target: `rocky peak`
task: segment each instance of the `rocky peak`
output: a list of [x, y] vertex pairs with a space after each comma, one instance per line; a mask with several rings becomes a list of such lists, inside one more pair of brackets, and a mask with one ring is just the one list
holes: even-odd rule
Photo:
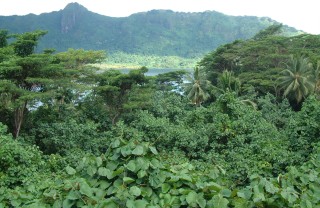
[[88, 11], [86, 8], [79, 4], [75, 2], [76, 3], [70, 3], [62, 10], [61, 23], [61, 32], [63, 33], [67, 33], [73, 30], [77, 23], [79, 18], [86, 12]]

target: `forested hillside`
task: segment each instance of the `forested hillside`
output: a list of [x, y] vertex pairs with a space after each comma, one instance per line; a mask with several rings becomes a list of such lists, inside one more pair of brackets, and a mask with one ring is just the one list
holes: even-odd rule
[[[100, 15], [92, 12], [77, 3], [73, 3], [66, 6], [63, 10], [37, 15], [30, 14], [25, 16], [0, 16], [0, 28], [9, 30], [12, 33], [21, 33], [39, 29], [48, 31], [48, 35], [46, 35], [38, 45], [38, 50], [40, 51], [46, 48], [53, 48], [60, 52], [65, 51], [69, 48], [92, 50], [104, 50], [110, 53], [121, 51], [132, 54], [180, 56], [185, 57], [199, 57], [223, 44], [231, 42], [238, 39], [249, 39], [259, 31], [277, 22], [266, 17], [262, 18], [251, 16], [229, 16], [214, 11], [210, 11], [198, 13], [189, 13], [175, 12], [167, 10], [154, 10], [147, 12], [133, 14], [129, 17], [117, 18]], [[285, 35], [296, 34], [295, 28], [284, 27], [284, 31]]]
[[320, 206], [320, 48], [320, 36], [304, 35], [289, 37], [277, 36], [281, 26], [276, 25], [266, 28], [247, 40], [241, 40], [223, 45], [204, 56], [190, 76], [183, 71], [174, 71], [154, 76], [144, 76], [148, 69], [144, 67], [124, 73], [118, 70], [108, 70], [98, 73], [94, 65], [106, 59], [104, 51], [73, 49], [56, 53], [51, 48], [37, 53], [36, 47], [47, 34], [41, 30], [18, 34], [11, 34], [5, 30], [0, 30], [0, 207], [63, 207], [154, 208], [175, 207], [226, 208], [289, 207], [316, 208]]
[[[227, 70], [237, 77], [241, 82], [241, 88], [239, 93], [248, 93], [253, 85], [257, 95], [263, 95], [267, 93], [271, 93], [278, 97], [284, 92], [288, 93], [285, 87], [279, 84], [279, 77], [283, 76], [283, 70], [289, 67], [295, 68], [294, 71], [288, 72], [287, 76], [291, 76], [294, 82], [294, 77], [299, 75], [303, 79], [307, 77], [317, 79], [317, 70], [319, 70], [320, 50], [320, 42], [319, 35], [313, 35], [305, 34], [292, 37], [285, 37], [276, 35], [272, 33], [261, 37], [257, 34], [254, 38], [244, 41], [239, 40], [221, 46], [217, 49], [208, 54], [201, 60], [199, 64], [207, 74], [211, 81], [216, 84], [219, 82], [218, 74], [222, 73]], [[305, 80], [299, 80], [298, 86], [307, 84]], [[301, 93], [307, 93], [309, 89], [302, 89], [299, 96], [302, 100]], [[280, 26], [271, 26], [259, 34], [272, 29]], [[288, 95], [289, 101], [295, 103], [293, 96]], [[311, 67], [314, 68], [314, 74], [308, 74]], [[290, 78], [287, 84], [290, 85]]]

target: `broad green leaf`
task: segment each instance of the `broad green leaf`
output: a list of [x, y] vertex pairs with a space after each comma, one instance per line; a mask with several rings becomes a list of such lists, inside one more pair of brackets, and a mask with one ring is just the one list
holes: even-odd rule
[[132, 154], [137, 155], [143, 155], [144, 154], [144, 150], [143, 146], [139, 145], [135, 146], [137, 147], [132, 151]]
[[134, 160], [130, 160], [128, 164], [124, 166], [127, 168], [127, 169], [133, 172], [136, 172], [136, 165]]
[[161, 166], [160, 162], [158, 162], [160, 161], [154, 158], [152, 158], [150, 162], [150, 164], [153, 169], [160, 168]]
[[66, 167], [66, 172], [70, 175], [74, 175], [76, 172], [77, 171], [73, 168], [69, 166]]
[[80, 190], [79, 190], [81, 194], [85, 195], [90, 197], [93, 196], [93, 192], [90, 186], [84, 181], [83, 180], [80, 184]]
[[107, 168], [103, 167], [99, 167], [98, 172], [99, 175], [102, 176], [107, 176], [108, 172], [110, 172]]
[[192, 178], [188, 175], [186, 174], [184, 174], [180, 176], [180, 178], [187, 181], [192, 182]]
[[95, 173], [96, 175], [97, 169], [98, 168], [91, 166], [89, 166], [87, 169], [87, 171], [88, 175], [93, 176]]
[[208, 175], [210, 178], [215, 180], [215, 179], [219, 177], [219, 175], [220, 171], [216, 168], [212, 170], [211, 170]]
[[136, 171], [141, 170], [139, 169], [146, 170], [149, 168], [149, 164], [150, 164], [149, 160], [142, 157], [138, 157], [138, 159], [137, 157], [135, 161], [136, 161], [135, 165], [136, 163]]
[[33, 200], [33, 202], [29, 203], [31, 202], [28, 202], [22, 207], [27, 208], [33, 208], [38, 207], [36, 208], [41, 207], [48, 207], [47, 205], [49, 204], [45, 203], [44, 203], [40, 200]]
[[63, 208], [71, 208], [74, 204], [76, 202], [68, 199], [65, 199], [63, 202]]
[[166, 205], [171, 204], [171, 200], [172, 198], [170, 194], [160, 194], [160, 198], [163, 198], [163, 204]]
[[173, 182], [174, 183], [178, 181], [179, 181], [180, 177], [173, 175], [171, 175], [169, 181], [169, 182]]
[[118, 188], [114, 186], [110, 186], [107, 191], [107, 195], [111, 195], [115, 193], [117, 193], [115, 192], [119, 189]]
[[14, 200], [10, 200], [12, 201], [10, 202], [13, 207], [22, 207], [20, 206], [22, 202], [20, 201], [22, 200], [17, 199], [19, 200], [16, 199], [12, 199]]
[[131, 147], [128, 145], [121, 147], [121, 154], [125, 157], [131, 154], [132, 152]]
[[91, 207], [86, 205], [86, 202], [82, 200], [78, 200], [75, 205], [77, 206], [75, 207], [88, 208], [93, 208]]
[[221, 196], [222, 195], [217, 195], [213, 197], [213, 204], [214, 208], [227, 208], [228, 206], [229, 201]]
[[162, 183], [161, 190], [162, 188], [162, 193], [166, 193], [170, 190], [171, 186], [169, 184], [165, 183], [163, 185]]
[[309, 200], [305, 199], [307, 200], [302, 200], [300, 203], [300, 207], [303, 208], [313, 208], [312, 204]]
[[82, 198], [81, 197], [81, 193], [80, 195], [79, 191], [71, 190], [66, 197], [66, 199], [75, 200]]
[[136, 207], [139, 208], [145, 208], [147, 205], [148, 204], [147, 201], [146, 201], [142, 199], [143, 200], [137, 200], [134, 202]]
[[180, 188], [179, 190], [178, 188], [178, 192], [183, 195], [187, 195], [189, 192], [189, 190], [184, 188]]
[[245, 189], [241, 190], [237, 192], [237, 196], [242, 198], [248, 200], [250, 199], [252, 195], [252, 191], [249, 189]]
[[107, 191], [99, 188], [95, 189], [95, 197], [100, 199], [100, 200], [105, 198], [105, 196], [107, 193]]
[[150, 175], [149, 178], [149, 183], [151, 187], [159, 187], [159, 185], [160, 183], [158, 178], [157, 175]]
[[186, 197], [186, 199], [187, 203], [191, 205], [192, 204], [197, 203], [197, 193], [194, 191], [190, 191]]
[[135, 196], [140, 196], [141, 195], [141, 191], [139, 187], [135, 186], [132, 186], [129, 191], [129, 193]]
[[142, 177], [146, 176], [147, 172], [144, 170], [140, 170], [137, 175], [139, 179], [140, 178], [144, 178]]
[[207, 187], [211, 190], [218, 192], [223, 188], [222, 186], [214, 182], [211, 182], [207, 184]]
[[250, 180], [253, 181], [256, 179], [259, 179], [261, 177], [257, 174], [253, 174], [250, 176]]
[[157, 155], [158, 153], [158, 152], [155, 147], [149, 146], [150, 151], [154, 154]]
[[180, 195], [179, 199], [182, 204], [186, 204], [186, 196], [188, 195]]
[[237, 199], [233, 199], [233, 203], [235, 208], [249, 208], [253, 206], [249, 206], [249, 204], [247, 200], [243, 198], [235, 198]]
[[131, 183], [135, 181], [133, 178], [129, 177], [124, 177], [123, 180], [125, 183]]
[[114, 178], [114, 177], [119, 175], [123, 173], [125, 169], [124, 168], [122, 165], [120, 168], [119, 167], [116, 171], [112, 171], [114, 172], [112, 173], [111, 178], [107, 178], [110, 179]]
[[132, 200], [128, 200], [126, 203], [127, 208], [146, 208], [146, 207], [148, 203], [144, 200], [134, 200], [136, 201]]
[[144, 197], [150, 197], [151, 196], [153, 192], [151, 188], [149, 187], [142, 187], [140, 188], [141, 190], [141, 195]]
[[121, 140], [117, 139], [112, 143], [112, 147], [115, 148], [119, 147], [120, 143], [120, 141]]
[[134, 202], [134, 200], [128, 200], [126, 203], [126, 207], [129, 208], [136, 208]]
[[53, 199], [56, 199], [57, 195], [57, 191], [53, 189], [54, 190], [51, 190], [48, 192], [45, 191], [43, 194], [44, 196], [49, 197]]
[[318, 171], [312, 171], [308, 176], [310, 181], [312, 181], [312, 182], [317, 180], [318, 178]]
[[63, 204], [62, 200], [55, 200], [54, 204], [53, 204], [52, 208], [60, 208], [64, 205]]
[[265, 188], [267, 192], [273, 194], [279, 191], [279, 188], [275, 187], [271, 182], [267, 181], [265, 185]]
[[99, 188], [103, 190], [106, 190], [111, 184], [111, 183], [104, 180], [99, 180]]
[[101, 203], [100, 202], [97, 208], [119, 208], [119, 206], [111, 199], [107, 199]]
[[130, 178], [124, 177], [127, 179], [123, 179], [119, 178], [113, 182], [113, 187], [118, 188], [118, 189], [122, 187], [123, 185], [124, 180], [130, 180]]
[[265, 198], [263, 188], [258, 185], [255, 185], [253, 188], [254, 192], [253, 196], [253, 200], [255, 203], [258, 202], [265, 201]]
[[204, 198], [203, 193], [199, 194], [198, 193], [197, 199], [198, 200], [196, 200], [198, 205], [202, 208], [205, 208], [206, 206], [206, 200]]
[[35, 193], [36, 191], [35, 186], [36, 185], [32, 184], [28, 186], [27, 185], [27, 190], [32, 193]]
[[106, 164], [106, 168], [112, 171], [113, 171], [118, 167], [119, 163], [118, 161], [110, 161]]
[[164, 171], [160, 171], [157, 175], [157, 178], [158, 180], [161, 184], [166, 181], [167, 175], [168, 174]]
[[291, 187], [287, 187], [287, 188], [281, 191], [281, 195], [284, 199], [288, 200], [289, 203], [292, 203], [296, 201], [298, 197], [297, 193], [294, 189], [294, 188]]
[[120, 153], [117, 153], [117, 152], [113, 154], [110, 158], [110, 160], [115, 161], [117, 161], [119, 159], [120, 155]]
[[96, 157], [97, 168], [98, 166], [99, 168], [102, 164], [102, 158], [100, 157]]
[[224, 190], [221, 190], [220, 194], [225, 197], [230, 197], [231, 195], [231, 190], [227, 189], [222, 189]]

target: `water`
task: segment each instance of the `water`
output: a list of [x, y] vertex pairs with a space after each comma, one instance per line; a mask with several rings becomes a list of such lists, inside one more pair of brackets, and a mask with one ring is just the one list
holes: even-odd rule
[[[150, 68], [147, 73], [144, 74], [147, 76], [157, 76], [155, 75], [166, 73], [175, 71], [179, 71], [184, 70], [188, 72], [192, 72], [193, 69], [176, 69], [164, 68], [166, 69], [160, 68]], [[128, 72], [132, 69], [120, 69], [121, 72], [126, 73], [130, 73]]]

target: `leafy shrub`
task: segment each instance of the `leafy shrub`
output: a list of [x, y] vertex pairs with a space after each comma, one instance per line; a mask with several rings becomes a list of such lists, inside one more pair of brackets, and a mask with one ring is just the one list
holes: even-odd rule
[[211, 148], [212, 153], [207, 155], [216, 157], [220, 164], [224, 166], [231, 177], [236, 180], [245, 181], [248, 176], [255, 173], [270, 177], [275, 176], [285, 171], [287, 166], [295, 163], [300, 158], [296, 158], [294, 153], [290, 150], [288, 138], [284, 135], [282, 131], [278, 131], [274, 124], [266, 120], [261, 113], [250, 106], [245, 105], [230, 94], [225, 94], [219, 98], [218, 103], [221, 105], [216, 105], [213, 122], [208, 130]]
[[300, 155], [302, 161], [307, 161], [308, 157], [312, 151], [315, 143], [319, 142], [320, 134], [320, 103], [315, 97], [311, 96], [304, 101], [301, 111], [297, 112], [294, 119], [289, 120], [286, 130], [286, 134], [287, 134], [290, 140], [290, 146], [296, 153]]
[[157, 150], [149, 143], [132, 140], [127, 141], [121, 138], [115, 138], [114, 142], [110, 145], [106, 154], [98, 157], [90, 156], [83, 158], [76, 168], [66, 167], [69, 178], [63, 181], [63, 185], [54, 189], [44, 191], [48, 203], [56, 207], [82, 207], [86, 206], [105, 207], [126, 207], [130, 208], [157, 207], [208, 207], [223, 205], [220, 207], [225, 207], [229, 203], [226, 198], [230, 197], [231, 191], [209, 180], [215, 179], [220, 174], [218, 170], [211, 172], [197, 172], [192, 165], [187, 163], [171, 166], [166, 166], [159, 159]]
[[89, 155], [83, 158], [74, 168], [70, 166], [65, 167], [66, 173], [59, 175], [55, 178], [50, 177], [44, 180], [38, 180], [31, 184], [11, 189], [4, 186], [0, 188], [0, 207], [125, 207], [129, 208], [164, 207], [195, 207], [206, 208], [217, 207], [221, 208], [234, 207], [244, 207], [248, 208], [261, 207], [317, 207], [320, 203], [319, 191], [320, 185], [319, 175], [320, 147], [318, 142], [309, 161], [300, 167], [290, 167], [287, 173], [281, 174], [277, 177], [263, 177], [257, 174], [250, 175], [250, 182], [244, 188], [234, 187], [228, 188], [221, 183], [224, 172], [221, 168], [209, 168], [198, 171], [187, 160], [183, 163], [163, 162], [156, 149], [149, 142], [142, 142], [135, 139], [127, 140], [122, 137], [120, 131], [120, 136], [115, 138], [108, 148], [105, 154], [99, 156]]
[[36, 173], [41, 171], [44, 166], [42, 159], [42, 154], [36, 146], [32, 146], [21, 143], [15, 140], [10, 136], [6, 134], [6, 127], [0, 123], [0, 185], [3, 186], [13, 187], [24, 184], [27, 184], [33, 181], [33, 177]]
[[172, 123], [179, 122], [179, 120], [185, 115], [186, 111], [185, 111], [187, 100], [181, 96], [175, 93], [171, 92], [157, 92], [154, 97], [153, 100], [152, 106], [149, 111], [156, 117], [159, 118], [168, 118]]
[[35, 141], [43, 151], [46, 154], [54, 154], [58, 153], [62, 155], [67, 155], [71, 149], [79, 149], [90, 152], [98, 154], [105, 151], [105, 147], [108, 140], [102, 133], [97, 132], [97, 125], [92, 122], [88, 121], [85, 123], [79, 123], [72, 119], [63, 122], [49, 123], [43, 123], [39, 125], [36, 129], [33, 129], [33, 133]]
[[294, 114], [295, 112], [291, 110], [290, 104], [289, 103], [287, 99], [281, 101], [283, 102], [278, 102], [275, 96], [271, 94], [268, 94], [263, 97], [260, 97], [257, 101], [259, 112], [261, 112], [263, 117], [264, 118], [269, 122], [273, 124], [278, 128], [276, 129], [284, 129], [290, 121], [292, 118], [293, 120], [295, 116]]

